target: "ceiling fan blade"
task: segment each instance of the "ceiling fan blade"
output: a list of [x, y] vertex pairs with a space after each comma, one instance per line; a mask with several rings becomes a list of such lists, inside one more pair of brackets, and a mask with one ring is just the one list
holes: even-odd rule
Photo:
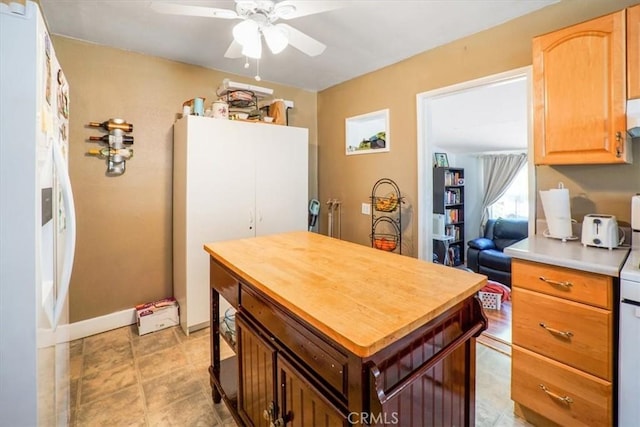
[[224, 57], [233, 59], [243, 57], [242, 52], [243, 46], [239, 43], [237, 41], [233, 40], [229, 46], [227, 50], [224, 55]]
[[302, 1], [285, 0], [275, 4], [274, 10], [279, 18], [287, 20], [337, 9], [343, 8], [347, 2], [343, 1], [323, 1], [319, 0], [309, 1]]
[[193, 16], [228, 19], [240, 18], [234, 10], [208, 7], [186, 5], [174, 3], [158, 2], [152, 2], [150, 5], [151, 9], [159, 13], [177, 15]]
[[289, 44], [295, 48], [310, 56], [317, 56], [324, 52], [326, 45], [296, 29], [287, 24], [281, 24], [283, 23], [275, 25], [285, 30], [288, 34]]

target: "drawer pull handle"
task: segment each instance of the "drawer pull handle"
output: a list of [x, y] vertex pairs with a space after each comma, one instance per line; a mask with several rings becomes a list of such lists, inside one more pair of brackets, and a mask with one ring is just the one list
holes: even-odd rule
[[571, 339], [569, 338], [573, 337], [573, 333], [569, 331], [562, 331], [549, 327], [544, 323], [540, 321], [539, 326], [543, 328], [549, 332], [555, 335], [557, 335], [561, 337], [567, 339]]
[[562, 282], [554, 280], [548, 279], [540, 275], [539, 279], [551, 285], [561, 287], [565, 289], [572, 287], [572, 283], [567, 281]]
[[568, 396], [561, 396], [553, 392], [547, 388], [544, 384], [539, 384], [540, 388], [548, 395], [554, 399], [559, 401], [564, 404], [568, 405], [573, 403], [573, 399]]

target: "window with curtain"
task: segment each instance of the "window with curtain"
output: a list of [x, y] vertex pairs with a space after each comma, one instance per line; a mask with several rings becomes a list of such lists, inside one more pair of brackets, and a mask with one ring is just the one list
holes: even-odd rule
[[527, 162], [527, 157], [525, 153], [517, 154], [490, 154], [481, 156], [482, 162], [483, 190], [482, 209], [480, 228], [480, 234], [483, 235], [485, 226], [487, 221], [490, 217], [490, 207], [503, 197], [506, 191], [510, 186], [515, 178]]
[[489, 206], [489, 218], [493, 219], [500, 218], [510, 218], [527, 219], [529, 207], [528, 202], [528, 167], [522, 167], [509, 186], [506, 191], [496, 202]]

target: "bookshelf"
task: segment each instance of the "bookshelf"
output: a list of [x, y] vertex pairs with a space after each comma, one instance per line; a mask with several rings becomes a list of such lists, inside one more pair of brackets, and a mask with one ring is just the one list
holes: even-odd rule
[[444, 226], [433, 230], [434, 235], [433, 244], [434, 252], [438, 257], [438, 262], [443, 263], [446, 259], [451, 266], [465, 265], [464, 200], [464, 169], [448, 167], [434, 167], [433, 172], [433, 214], [444, 215]]

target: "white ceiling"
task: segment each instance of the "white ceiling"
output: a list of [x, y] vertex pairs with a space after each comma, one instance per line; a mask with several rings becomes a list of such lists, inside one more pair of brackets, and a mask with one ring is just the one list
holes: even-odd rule
[[[291, 47], [276, 56], [264, 49], [260, 64], [260, 74], [263, 80], [306, 89], [318, 91], [402, 60], [435, 47], [497, 25], [561, 0], [347, 0], [332, 2], [341, 5], [338, 9], [294, 19], [286, 22], [327, 45], [325, 52], [317, 57], [309, 57]], [[40, 0], [49, 28], [53, 33], [94, 43], [166, 58], [250, 77], [256, 74], [254, 61], [248, 70], [243, 68], [244, 59], [226, 59], [224, 54], [232, 39], [231, 29], [239, 21], [201, 17], [165, 15], [150, 9], [151, 0]], [[171, 0], [176, 3], [234, 9], [234, 0], [190, 1]], [[298, 0], [298, 2], [315, 2], [320, 0]]]
[[527, 120], [528, 112], [528, 87], [529, 83], [524, 76], [505, 81], [475, 87], [448, 94], [432, 99], [429, 104], [430, 121], [432, 125], [431, 136], [434, 145], [442, 148], [451, 153], [460, 153], [471, 154], [491, 152], [518, 151], [526, 151], [528, 144]]

